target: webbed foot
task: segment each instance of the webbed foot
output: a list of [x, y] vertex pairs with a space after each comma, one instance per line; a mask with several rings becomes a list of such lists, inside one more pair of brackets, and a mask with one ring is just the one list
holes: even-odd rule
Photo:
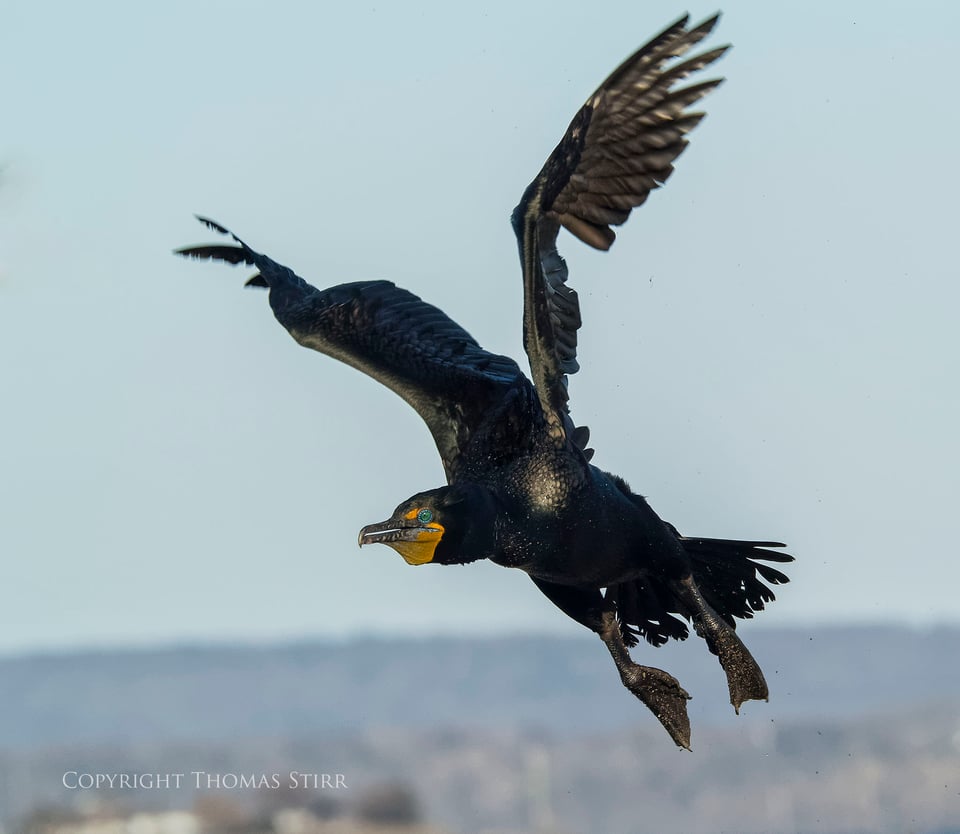
[[611, 609], [602, 614], [602, 623], [599, 633], [615, 662], [624, 686], [644, 703], [655, 715], [679, 747], [690, 750], [690, 725], [685, 702], [691, 698], [674, 677], [657, 668], [638, 665], [631, 659], [624, 643], [621, 630], [615, 614]]
[[768, 700], [769, 694], [767, 685], [761, 669], [732, 627], [707, 604], [692, 577], [688, 576], [676, 583], [677, 596], [689, 607], [696, 633], [706, 641], [711, 652], [717, 656], [726, 675], [731, 703], [738, 714], [743, 702], [749, 700]]
[[623, 684], [651, 710], [679, 747], [690, 750], [690, 724], [686, 704], [691, 697], [673, 676], [658, 668], [642, 666], [631, 662], [629, 665], [625, 664], [619, 669]]

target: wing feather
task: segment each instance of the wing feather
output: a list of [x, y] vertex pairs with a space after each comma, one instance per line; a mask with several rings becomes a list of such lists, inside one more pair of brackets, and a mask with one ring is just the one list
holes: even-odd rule
[[555, 245], [560, 226], [595, 249], [608, 250], [616, 238], [612, 227], [620, 225], [672, 174], [674, 162], [687, 145], [687, 135], [705, 115], [687, 110], [722, 82], [720, 78], [677, 87], [680, 82], [716, 61], [729, 47], [719, 47], [677, 61], [711, 32], [718, 19], [717, 15], [690, 29], [686, 15], [671, 25], [622, 63], [604, 82], [571, 120], [568, 130], [526, 191], [511, 217], [520, 249], [524, 280], [524, 341], [536, 389], [553, 436], [564, 444], [573, 427], [568, 414], [566, 375], [576, 372], [577, 331], [581, 322], [576, 292], [567, 285], [567, 268]]
[[356, 282], [318, 290], [286, 267], [255, 251], [219, 224], [199, 217], [210, 229], [232, 236], [237, 244], [186, 247], [176, 252], [187, 257], [248, 264], [259, 271], [247, 284], [270, 287], [270, 304], [277, 319], [300, 344], [339, 359], [381, 382], [408, 402], [426, 422], [437, 445], [449, 481], [453, 476], [473, 433], [505, 403], [512, 388], [531, 386], [513, 359], [485, 351], [464, 329], [435, 307], [387, 281]]

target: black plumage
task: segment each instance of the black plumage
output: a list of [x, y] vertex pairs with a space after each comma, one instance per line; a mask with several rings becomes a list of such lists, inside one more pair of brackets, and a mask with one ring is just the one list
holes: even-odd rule
[[[688, 695], [673, 677], [659, 669], [636, 665], [626, 651], [642, 637], [655, 646], [688, 636], [688, 621], [721, 661], [734, 707], [769, 694], [761, 671], [734, 631], [735, 618], [749, 618], [775, 598], [768, 585], [786, 582], [787, 576], [765, 563], [791, 561], [777, 543], [683, 537], [620, 478], [590, 465], [587, 428], [575, 426], [569, 413], [567, 376], [577, 371], [576, 348], [581, 310], [555, 242], [561, 225], [594, 248], [609, 249], [614, 231], [670, 174], [701, 114], [688, 109], [721, 82], [715, 79], [680, 87], [681, 80], [716, 61], [727, 47], [685, 57], [714, 27], [716, 16], [691, 29], [684, 16], [627, 59], [585, 103], [512, 214], [524, 279], [523, 341], [532, 373], [532, 383], [511, 358], [489, 353], [440, 310], [386, 281], [357, 282], [320, 290], [233, 236], [235, 244], [186, 247], [179, 254], [251, 265], [258, 271], [247, 284], [267, 287], [275, 317], [299, 343], [350, 364], [395, 391], [421, 415], [436, 442], [448, 484], [405, 500], [387, 521], [363, 528], [359, 543], [385, 542], [411, 563], [462, 564], [484, 558], [526, 571], [545, 595], [571, 617], [599, 634], [613, 657], [625, 686], [652, 709], [678, 745], [689, 747]], [[230, 234], [223, 226], [201, 218], [213, 231]]]

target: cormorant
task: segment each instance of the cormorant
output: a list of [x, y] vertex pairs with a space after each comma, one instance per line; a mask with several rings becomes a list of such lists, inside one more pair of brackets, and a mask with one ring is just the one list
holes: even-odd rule
[[489, 353], [441, 311], [388, 281], [365, 281], [317, 289], [210, 220], [200, 218], [209, 228], [232, 237], [236, 244], [195, 246], [176, 250], [186, 256], [252, 265], [259, 271], [246, 284], [268, 288], [272, 312], [297, 342], [354, 366], [396, 392], [423, 417], [438, 447], [448, 485], [416, 494], [399, 505], [388, 520], [362, 528], [359, 544], [387, 543], [410, 564], [462, 564], [482, 559], [525, 571], [541, 591], [566, 614], [602, 637], [626, 687], [653, 711], [679, 747], [689, 748], [688, 693], [665, 671], [636, 664], [627, 651], [642, 637], [655, 646], [688, 636], [687, 620], [720, 661], [735, 710], [746, 700], [769, 697], [760, 667], [735, 633], [735, 618], [748, 618], [775, 597], [767, 584], [785, 583], [788, 577], [764, 562], [792, 562], [780, 543], [685, 537], [661, 518], [619, 477], [591, 465], [587, 428], [573, 424], [568, 408], [567, 376], [577, 371], [576, 335], [581, 323], [577, 295], [567, 284], [567, 268], [555, 245], [560, 226], [591, 246], [606, 251], [614, 241], [613, 229], [667, 179], [703, 113], [688, 109], [723, 79], [678, 86], [680, 81], [718, 60], [727, 46], [683, 57], [714, 28], [718, 15], [690, 29], [685, 15], [624, 61], [585, 103], [511, 215], [519, 246], [524, 286], [523, 335], [533, 383], [511, 358]]

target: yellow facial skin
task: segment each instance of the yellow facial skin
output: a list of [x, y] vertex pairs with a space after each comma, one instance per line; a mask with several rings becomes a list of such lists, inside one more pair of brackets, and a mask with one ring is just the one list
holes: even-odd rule
[[[408, 564], [413, 565], [427, 564], [433, 560], [436, 547], [442, 537], [444, 530], [443, 526], [435, 522], [424, 525], [424, 529], [417, 532], [415, 540], [411, 541], [399, 541], [385, 542], [401, 555]], [[407, 513], [404, 518], [411, 521], [416, 520], [420, 509], [414, 509]]]
[[386, 543], [399, 553], [409, 565], [427, 564], [433, 560], [435, 549], [442, 535], [442, 529], [423, 530], [418, 536], [416, 541], [396, 541]]

